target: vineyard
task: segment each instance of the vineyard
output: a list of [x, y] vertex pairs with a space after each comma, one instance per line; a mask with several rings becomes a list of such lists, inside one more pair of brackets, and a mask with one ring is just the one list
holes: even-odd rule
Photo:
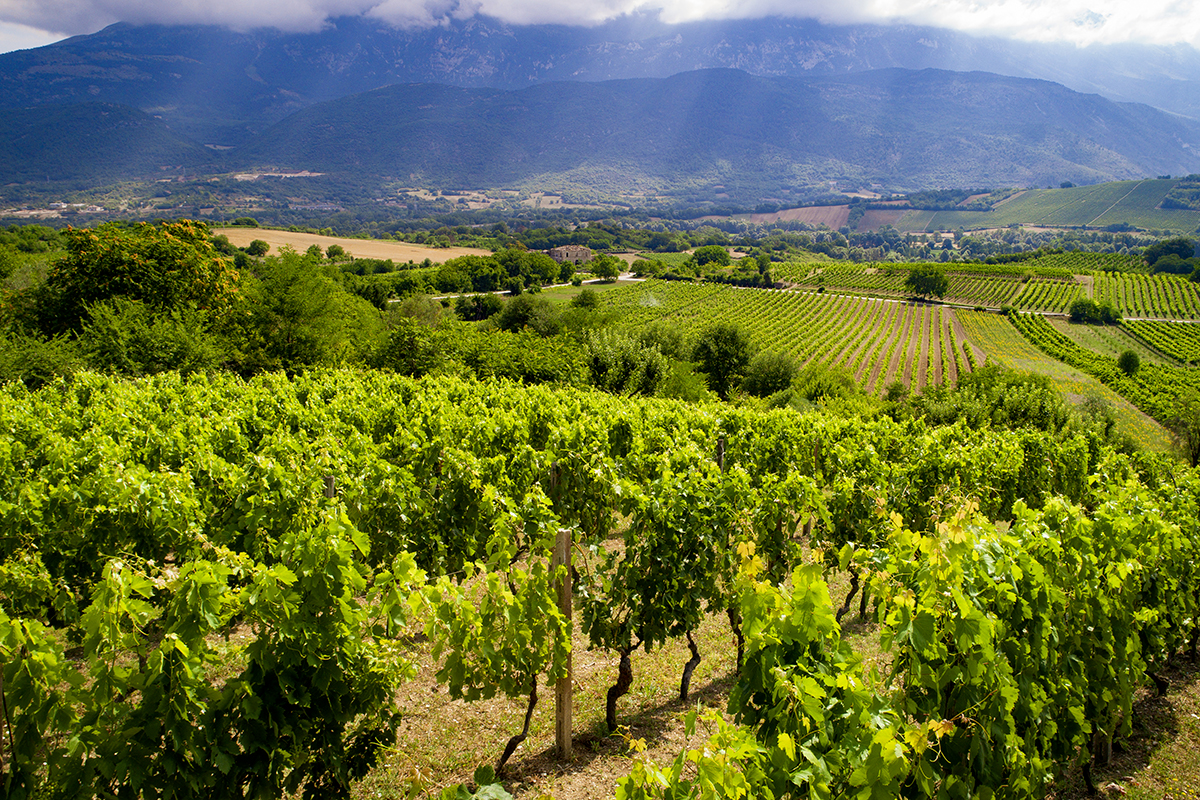
[[1160, 205], [1179, 180], [1151, 180], [1113, 182], [1062, 189], [1033, 190], [1022, 192], [986, 211], [909, 211], [895, 225], [901, 232], [997, 228], [1013, 224], [1073, 227], [1102, 227], [1114, 224], [1128, 224], [1147, 229], [1167, 229], [1182, 233], [1193, 231], [1196, 226], [1196, 214], [1193, 210], [1161, 208]]
[[1142, 317], [1158, 319], [1200, 319], [1200, 285], [1176, 275], [1162, 274], [1097, 273], [1095, 280], [1095, 299], [1099, 302], [1110, 302], [1126, 317]]
[[[685, 726], [702, 740], [668, 764], [636, 759], [615, 790], [619, 798], [708, 796], [913, 798], [1041, 796], [1065, 775], [1085, 775], [1136, 725], [1134, 697], [1142, 685], [1172, 692], [1162, 674], [1172, 653], [1196, 650], [1200, 609], [1200, 479], [1166, 457], [1119, 455], [1095, 439], [878, 420], [621, 398], [585, 391], [339, 371], [298, 376], [158, 378], [130, 381], [84, 374], [33, 393], [14, 383], [0, 391], [0, 645], [4, 681], [3, 780], [6, 797], [79, 796], [340, 797], [386, 768], [403, 719], [392, 698], [413, 676], [414, 649], [429, 642], [439, 690], [466, 706], [505, 696], [525, 707], [521, 730], [494, 731], [493, 755], [500, 770], [524, 759], [541, 689], [568, 675], [572, 625], [616, 676], [604, 703], [603, 729], [618, 730], [644, 657], [670, 643], [686, 642], [692, 659], [679, 667], [682, 699], [703, 653], [694, 636], [703, 621], [721, 620], [736, 654], [726, 717], [689, 715]], [[854, 601], [884, 658], [868, 669], [841, 625]], [[914, 314], [914, 307], [863, 300], [861, 315]], [[574, 607], [559, 608], [559, 589], [574, 573]], [[566, 535], [574, 543], [571, 571], [554, 548]], [[850, 595], [831, 597], [832, 580], [849, 581]]]
[[1186, 323], [1163, 321], [1129, 320], [1122, 322], [1123, 327], [1161, 352], [1179, 361], [1187, 363], [1195, 368], [1200, 362], [1200, 326]]
[[915, 389], [957, 381], [958, 375], [972, 368], [964, 353], [963, 335], [956, 325], [954, 310], [940, 306], [826, 293], [753, 290], [683, 282], [651, 281], [619, 288], [605, 294], [609, 307], [621, 312], [626, 324], [635, 327], [666, 320], [693, 331], [717, 321], [741, 324], [760, 348], [791, 354], [801, 363], [824, 363], [846, 367], [869, 392], [880, 395], [895, 380]]
[[1128, 433], [1140, 447], [1158, 452], [1170, 449], [1170, 442], [1161, 426], [1116, 391], [1081, 369], [1070, 366], [1050, 356], [1030, 343], [1005, 316], [980, 312], [962, 311], [957, 313], [971, 344], [986, 354], [987, 360], [1012, 369], [1043, 375], [1051, 379], [1061, 392], [1070, 397], [1083, 398], [1094, 396], [1101, 398], [1113, 409], [1122, 430]]
[[[954, 264], [946, 266], [948, 289], [942, 299], [947, 303], [998, 309], [1007, 305], [1044, 313], [1065, 313], [1074, 300], [1084, 296], [1084, 288], [1076, 279], [1072, 268], [1082, 271], [1093, 269], [1112, 257], [1104, 254], [1064, 253], [1048, 255], [1022, 262], [1006, 264]], [[797, 287], [884, 297], [905, 297], [913, 294], [904, 284], [910, 268], [923, 265], [891, 263], [870, 264], [822, 263], [787, 263], [775, 269], [777, 278]]]
[[1162, 421], [1171, 419], [1182, 397], [1190, 391], [1200, 390], [1200, 374], [1196, 370], [1161, 364], [1144, 364], [1131, 376], [1119, 370], [1115, 359], [1085, 348], [1055, 329], [1044, 317], [1034, 314], [1014, 314], [1009, 318], [1026, 339], [1049, 356], [1084, 371], [1132, 402], [1140, 409]]

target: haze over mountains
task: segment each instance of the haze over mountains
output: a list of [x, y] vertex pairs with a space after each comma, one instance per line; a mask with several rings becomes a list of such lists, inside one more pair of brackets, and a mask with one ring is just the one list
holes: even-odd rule
[[[0, 56], [0, 101], [9, 108], [30, 108], [0, 122], [0, 181], [103, 180], [149, 174], [162, 165], [219, 170], [256, 166], [364, 173], [432, 185], [486, 186], [543, 180], [554, 186], [582, 185], [745, 197], [786, 195], [787, 188], [836, 181], [880, 184], [888, 188], [1081, 182], [1200, 171], [1200, 52], [1185, 46], [1075, 46], [1022, 43], [909, 26], [825, 26], [813, 21], [772, 19], [666, 25], [650, 17], [631, 17], [591, 28], [507, 25], [479, 17], [410, 32], [362, 18], [344, 18], [319, 33], [231, 32], [217, 27], [113, 25], [94, 35]], [[970, 74], [973, 69], [1042, 81]], [[1122, 103], [1135, 98], [1159, 109]]]

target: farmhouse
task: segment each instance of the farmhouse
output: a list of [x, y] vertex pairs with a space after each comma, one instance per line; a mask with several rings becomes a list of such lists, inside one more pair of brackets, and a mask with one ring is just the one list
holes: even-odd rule
[[555, 260], [561, 263], [572, 263], [576, 265], [589, 262], [593, 257], [593, 252], [587, 247], [579, 245], [566, 245], [553, 248], [549, 251], [549, 255]]

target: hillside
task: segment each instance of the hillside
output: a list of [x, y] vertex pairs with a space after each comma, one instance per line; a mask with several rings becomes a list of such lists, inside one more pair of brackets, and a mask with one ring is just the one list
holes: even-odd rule
[[989, 211], [908, 211], [895, 224], [898, 229], [908, 231], [994, 228], [1014, 224], [1055, 227], [1102, 227], [1127, 224], [1143, 228], [1169, 229], [1190, 232], [1200, 223], [1200, 213], [1187, 209], [1162, 208], [1161, 204], [1178, 180], [1149, 179], [1134, 181], [1124, 181], [1077, 187], [1026, 191], [998, 204]]
[[122, 23], [42, 48], [0, 55], [0, 105], [8, 107], [100, 101], [128, 105], [161, 116], [177, 129], [206, 144], [236, 145], [298, 108], [391, 84], [418, 82], [515, 89], [546, 81], [663, 78], [693, 68], [735, 68], [760, 76], [820, 77], [885, 68], [975, 70], [1056, 81], [1078, 91], [1099, 93], [1114, 100], [1144, 102], [1182, 115], [1200, 118], [1200, 53], [1189, 47], [1094, 46], [1086, 48], [973, 37], [937, 28], [912, 26], [824, 25], [812, 20], [774, 18], [666, 25], [650, 14], [634, 14], [594, 27], [505, 24], [490, 18], [447, 19], [435, 27], [401, 30], [367, 18], [341, 18], [315, 33], [287, 33], [266, 29], [238, 33], [211, 26], [140, 26]]
[[451, 187], [533, 185], [600, 195], [669, 194], [684, 200], [724, 198], [746, 202], [767, 196], [788, 197], [796, 187], [811, 187], [830, 181], [903, 190], [958, 185], [1028, 186], [1065, 181], [1085, 183], [1200, 170], [1200, 126], [1143, 106], [1116, 103], [1049, 83], [980, 73], [886, 70], [833, 78], [758, 78], [736, 70], [701, 70], [664, 79], [545, 84], [517, 91], [426, 85], [392, 86], [317, 105], [290, 116], [232, 154], [233, 164], [389, 177], [400, 182]]
[[132, 108], [106, 103], [87, 103], [60, 107], [54, 106], [9, 110], [0, 116], [0, 183], [55, 181], [91, 186], [136, 178], [153, 178], [162, 175], [165, 168], [174, 176], [183, 168], [201, 167], [213, 161], [213, 152], [170, 130], [164, 122]]

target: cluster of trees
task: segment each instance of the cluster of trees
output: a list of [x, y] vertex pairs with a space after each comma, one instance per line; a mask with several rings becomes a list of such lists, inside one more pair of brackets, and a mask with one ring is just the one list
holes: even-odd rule
[[204, 224], [186, 221], [155, 224], [107, 224], [94, 229], [65, 230], [66, 254], [52, 264], [43, 282], [9, 294], [0, 308], [0, 337], [4, 338], [0, 363], [0, 379], [22, 378], [32, 385], [85, 367], [136, 375], [176, 369], [185, 372], [229, 369], [243, 374], [357, 361], [383, 333], [383, 321], [375, 308], [343, 287], [337, 269], [308, 255], [291, 252], [258, 260], [240, 270], [214, 247]]
[[1072, 322], [1092, 324], [1114, 324], [1120, 322], [1122, 317], [1118, 309], [1109, 301], [1098, 302], [1090, 298], [1080, 298], [1072, 302], [1069, 308], [1069, 317]]
[[1189, 274], [1193, 280], [1200, 281], [1200, 257], [1197, 257], [1197, 243], [1188, 237], [1176, 237], [1163, 240], [1145, 248], [1142, 255], [1151, 272], [1156, 273]]

